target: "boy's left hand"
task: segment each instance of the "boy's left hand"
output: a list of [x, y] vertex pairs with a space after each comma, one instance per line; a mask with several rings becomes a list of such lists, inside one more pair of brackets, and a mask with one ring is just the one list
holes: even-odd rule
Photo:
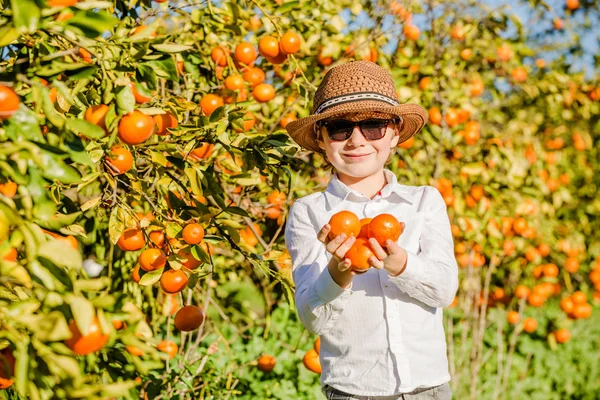
[[391, 240], [388, 240], [385, 245], [386, 249], [383, 248], [375, 239], [371, 238], [368, 242], [375, 256], [369, 259], [369, 263], [373, 268], [380, 269], [384, 269], [391, 275], [396, 276], [404, 270], [406, 264], [407, 256], [406, 251]]

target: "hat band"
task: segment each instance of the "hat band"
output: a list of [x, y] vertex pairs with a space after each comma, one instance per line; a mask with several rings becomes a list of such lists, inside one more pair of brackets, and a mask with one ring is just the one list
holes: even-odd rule
[[320, 105], [314, 113], [314, 114], [318, 114], [331, 107], [337, 105], [345, 103], [358, 101], [365, 100], [372, 100], [384, 102], [394, 106], [401, 105], [398, 101], [384, 95], [374, 92], [360, 92], [338, 96], [327, 100]]

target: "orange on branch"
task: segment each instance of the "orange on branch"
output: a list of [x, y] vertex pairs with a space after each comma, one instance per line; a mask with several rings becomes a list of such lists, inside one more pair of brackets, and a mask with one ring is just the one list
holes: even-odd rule
[[141, 252], [138, 258], [138, 263], [142, 270], [149, 272], [165, 267], [167, 259], [166, 255], [162, 250], [155, 248], [150, 248]]
[[100, 127], [106, 131], [105, 119], [109, 109], [108, 105], [100, 104], [100, 105], [96, 105], [89, 107], [86, 111], [84, 115], [85, 120]]
[[245, 66], [252, 66], [257, 57], [257, 53], [253, 45], [247, 42], [242, 42], [236, 46], [234, 57], [237, 61]]
[[118, 127], [118, 136], [123, 143], [133, 145], [141, 144], [151, 137], [155, 129], [155, 124], [152, 117], [134, 109], [134, 112], [129, 113], [122, 117]]
[[200, 224], [196, 223], [191, 223], [186, 225], [182, 231], [182, 236], [186, 243], [194, 245], [200, 243], [203, 239], [205, 234], [204, 229]]
[[265, 36], [260, 39], [258, 45], [259, 53], [264, 57], [277, 57], [280, 52], [280, 47], [279, 42], [276, 37], [270, 36]]
[[200, 102], [200, 106], [203, 112], [206, 116], [210, 116], [217, 108], [224, 105], [224, 101], [220, 96], [213, 94], [207, 94], [202, 98]]
[[109, 335], [103, 333], [99, 322], [98, 317], [94, 316], [86, 334], [82, 335], [74, 320], [68, 325], [72, 335], [70, 339], [66, 340], [66, 344], [72, 351], [78, 355], [85, 355], [96, 352], [103, 348], [109, 340]]
[[270, 372], [273, 370], [276, 363], [276, 359], [273, 356], [269, 355], [263, 355], [258, 359], [257, 364], [257, 368], [262, 371], [265, 372]]
[[186, 286], [188, 282], [188, 276], [181, 270], [176, 270], [170, 269], [163, 273], [160, 279], [160, 286], [163, 291], [167, 293], [172, 294], [177, 293], [183, 290]]
[[172, 341], [167, 340], [163, 340], [158, 344], [157, 349], [162, 352], [167, 353], [170, 359], [174, 358], [178, 352], [178, 348], [177, 344]]
[[157, 135], [164, 136], [171, 134], [167, 129], [174, 129], [178, 127], [178, 120], [171, 112], [167, 112], [163, 114], [158, 114], [153, 117], [155, 123], [157, 128], [156, 133]]
[[211, 54], [211, 58], [214, 63], [218, 66], [224, 67], [227, 66], [227, 58], [229, 54], [228, 50], [222, 47], [216, 47], [212, 49]]
[[20, 102], [18, 95], [14, 91], [14, 90], [4, 85], [0, 85], [0, 120], [6, 120], [12, 116], [18, 110]]
[[141, 230], [136, 228], [129, 228], [122, 232], [117, 244], [121, 250], [126, 251], [134, 251], [139, 250], [145, 246], [145, 240], [143, 234]]
[[177, 311], [174, 319], [174, 323], [176, 328], [181, 331], [186, 332], [192, 331], [198, 329], [202, 324], [204, 322], [205, 316], [201, 308], [194, 305], [186, 305]]
[[254, 99], [258, 102], [267, 102], [271, 100], [275, 97], [275, 90], [273, 86], [269, 84], [261, 83], [256, 86], [252, 91], [252, 95]]

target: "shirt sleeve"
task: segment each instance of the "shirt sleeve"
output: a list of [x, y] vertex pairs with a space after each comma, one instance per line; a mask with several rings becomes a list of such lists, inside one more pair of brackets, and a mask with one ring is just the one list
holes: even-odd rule
[[296, 305], [300, 320], [308, 331], [314, 334], [323, 334], [332, 328], [336, 320], [342, 312], [351, 294], [351, 288], [343, 289], [332, 278], [327, 267], [328, 259], [325, 247], [317, 238], [317, 234], [321, 227], [316, 227], [307, 206], [297, 201], [291, 206], [285, 229], [285, 238], [286, 246], [292, 259], [293, 279], [296, 287], [295, 294]]
[[453, 301], [458, 288], [458, 268], [454, 252], [454, 246], [450, 224], [445, 203], [439, 191], [433, 187], [427, 187], [426, 192], [427, 200], [426, 209], [425, 224], [419, 240], [420, 248], [417, 254], [407, 251], [408, 256], [405, 270], [398, 276], [389, 276], [389, 280], [411, 297], [433, 307], [443, 308], [449, 306]]

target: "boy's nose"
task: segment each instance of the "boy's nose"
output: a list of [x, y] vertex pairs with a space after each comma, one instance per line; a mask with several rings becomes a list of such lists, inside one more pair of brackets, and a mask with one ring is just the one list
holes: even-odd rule
[[351, 137], [348, 139], [348, 143], [356, 147], [364, 143], [366, 139], [360, 130], [358, 126], [354, 126]]

